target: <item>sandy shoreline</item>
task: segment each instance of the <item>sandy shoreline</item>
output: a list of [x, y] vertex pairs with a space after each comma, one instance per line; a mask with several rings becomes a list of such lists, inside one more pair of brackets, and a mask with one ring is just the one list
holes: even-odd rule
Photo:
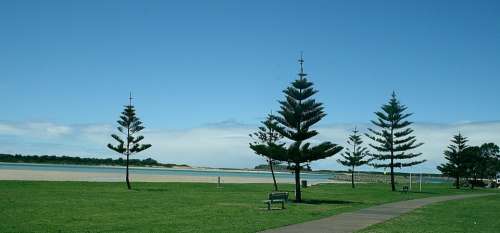
[[[28, 170], [6, 169], [0, 169], [0, 180], [22, 180], [45, 181], [80, 181], [103, 182], [119, 182], [124, 180], [125, 174], [115, 173], [94, 172], [64, 171], [40, 171]], [[144, 182], [192, 182], [213, 183], [217, 183], [217, 177], [211, 176], [200, 176], [178, 175], [163, 175], [135, 174], [131, 173], [131, 181]], [[246, 177], [228, 176], [221, 176], [221, 183], [272, 183], [272, 179], [270, 175], [269, 178]], [[278, 183], [294, 183], [294, 179], [282, 178], [277, 178]], [[329, 181], [329, 183], [340, 183], [337, 181]]]

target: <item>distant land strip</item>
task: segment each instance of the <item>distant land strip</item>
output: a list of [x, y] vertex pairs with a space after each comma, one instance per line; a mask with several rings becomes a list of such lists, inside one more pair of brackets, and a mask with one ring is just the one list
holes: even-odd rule
[[[14, 154], [16, 155], [8, 154], [0, 154], [0, 162], [17, 163], [31, 163], [54, 164], [65, 164], [88, 165], [98, 165], [121, 166], [125, 166], [127, 161], [122, 158], [115, 159], [109, 158], [86, 158], [67, 156], [43, 155], [28, 155]], [[129, 165], [133, 166], [146, 167], [164, 167], [168, 168], [177, 167], [183, 167], [190, 168], [190, 166], [185, 164], [174, 164], [168, 163], [164, 164], [157, 161], [151, 158], [147, 158], [142, 160], [138, 159], [129, 159]]]

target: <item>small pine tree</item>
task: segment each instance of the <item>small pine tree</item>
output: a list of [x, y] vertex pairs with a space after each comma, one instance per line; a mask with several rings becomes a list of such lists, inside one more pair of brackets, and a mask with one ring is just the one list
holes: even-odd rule
[[274, 187], [275, 191], [278, 191], [278, 188], [275, 176], [273, 167], [279, 164], [279, 162], [271, 158], [270, 151], [270, 147], [275, 144], [284, 137], [282, 136], [273, 129], [273, 126], [276, 127], [277, 123], [272, 117], [273, 116], [269, 115], [265, 121], [261, 122], [263, 125], [258, 128], [258, 131], [253, 133], [249, 135], [254, 141], [250, 143], [250, 148], [257, 154], [265, 157], [269, 165], [274, 183]]
[[363, 142], [360, 135], [358, 133], [359, 131], [355, 128], [352, 135], [349, 136], [347, 143], [352, 146], [352, 150], [346, 147], [346, 151], [342, 154], [343, 159], [336, 160], [343, 165], [349, 167], [349, 171], [351, 172], [351, 178], [352, 188], [355, 188], [354, 175], [355, 171], [355, 167], [365, 165], [370, 161], [366, 158], [368, 154], [367, 152], [367, 148], [362, 146]]
[[394, 92], [388, 103], [381, 107], [382, 111], [375, 112], [378, 120], [370, 122], [381, 129], [378, 130], [368, 129], [371, 134], [364, 134], [369, 138], [379, 145], [369, 144], [369, 146], [379, 152], [377, 153], [372, 153], [372, 158], [378, 162], [370, 164], [376, 168], [390, 168], [391, 182], [391, 190], [396, 191], [395, 185], [394, 172], [395, 168], [407, 167], [419, 164], [425, 162], [425, 160], [407, 161], [408, 160], [416, 158], [422, 154], [420, 153], [407, 153], [407, 151], [412, 150], [424, 144], [422, 143], [416, 143], [416, 136], [410, 136], [414, 131], [409, 126], [413, 123], [406, 120], [404, 120], [413, 114], [409, 113], [404, 113], [407, 108], [398, 101]]
[[323, 159], [335, 155], [344, 148], [330, 142], [324, 142], [317, 145], [311, 145], [311, 143], [306, 141], [319, 134], [316, 130], [311, 130], [312, 126], [320, 121], [326, 115], [323, 110], [322, 103], [317, 102], [311, 97], [318, 92], [313, 87], [313, 83], [308, 80], [303, 70], [303, 58], [299, 60], [301, 66], [298, 80], [293, 81], [291, 86], [284, 90], [285, 96], [285, 101], [280, 101], [281, 109], [278, 116], [272, 116], [279, 123], [271, 127], [285, 138], [289, 139], [292, 143], [286, 149], [282, 146], [276, 147], [270, 157], [277, 160], [291, 163], [295, 174], [295, 194], [296, 202], [302, 202], [300, 186], [300, 171], [305, 168], [304, 165], [316, 160]]
[[466, 137], [463, 137], [461, 133], [454, 136], [452, 140], [451, 139], [452, 144], [448, 146], [448, 150], [444, 151], [445, 158], [448, 162], [437, 167], [438, 170], [443, 174], [455, 178], [455, 186], [458, 190], [460, 187], [460, 179], [465, 173], [465, 161], [463, 157], [463, 151], [468, 147], [466, 144], [468, 141]]
[[124, 110], [120, 118], [117, 122], [119, 126], [117, 128], [119, 132], [125, 136], [125, 140], [115, 134], [112, 134], [111, 137], [117, 141], [118, 145], [114, 146], [111, 143], [107, 145], [108, 148], [121, 154], [126, 156], [126, 180], [127, 186], [130, 191], [131, 187], [129, 177], [129, 157], [134, 154], [138, 153], [147, 149], [151, 147], [151, 144], [139, 144], [145, 138], [142, 136], [136, 136], [137, 133], [144, 129], [140, 120], [136, 115], [134, 106], [132, 104], [132, 98], [130, 94], [129, 101], [129, 105], [126, 105]]

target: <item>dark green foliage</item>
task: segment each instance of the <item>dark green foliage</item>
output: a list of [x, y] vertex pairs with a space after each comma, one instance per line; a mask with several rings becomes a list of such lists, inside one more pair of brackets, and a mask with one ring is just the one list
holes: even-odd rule
[[[115, 146], [111, 144], [108, 144], [107, 147], [121, 154], [126, 156], [126, 181], [129, 191], [131, 187], [129, 180], [129, 157], [134, 154], [145, 150], [151, 147], [151, 144], [143, 144], [139, 143], [145, 138], [143, 136], [135, 135], [139, 132], [144, 129], [140, 120], [136, 115], [134, 105], [133, 107], [130, 101], [129, 105], [126, 105], [124, 110], [120, 118], [117, 122], [119, 126], [117, 128], [120, 133], [126, 138], [124, 139], [120, 138], [120, 136], [113, 134], [110, 136], [113, 138], [119, 143]], [[130, 96], [130, 100], [132, 99]]]
[[[8, 154], [0, 154], [0, 162], [19, 163], [32, 163], [55, 164], [65, 164], [88, 165], [99, 165], [122, 166], [126, 166], [126, 161], [121, 158], [116, 159], [108, 158], [104, 159], [98, 158], [85, 158], [68, 156], [40, 155], [42, 156], [34, 155], [22, 155], [18, 154], [14, 155]], [[147, 158], [142, 160], [138, 159], [130, 159], [129, 164], [133, 166], [153, 166], [170, 167], [179, 166], [190, 167], [184, 164], [183, 165], [171, 164], [170, 163], [166, 164], [160, 163], [155, 160], [151, 158]]]
[[482, 156], [480, 147], [476, 146], [466, 147], [462, 152], [463, 160], [464, 161], [465, 173], [466, 176], [469, 180], [469, 184], [472, 189], [478, 183], [478, 179], [484, 176], [484, 170], [486, 163], [485, 157]]
[[484, 143], [484, 144], [480, 146], [481, 155], [484, 159], [485, 161], [484, 172], [484, 178], [490, 179], [494, 179], [495, 178], [497, 173], [500, 172], [500, 150], [499, 146], [493, 143]]
[[280, 102], [280, 108], [279, 115], [272, 117], [279, 123], [271, 127], [280, 134], [291, 141], [290, 145], [286, 149], [284, 145], [278, 145], [274, 144], [269, 147], [270, 157], [273, 159], [290, 163], [295, 173], [296, 202], [301, 202], [300, 181], [300, 172], [305, 163], [309, 163], [313, 161], [326, 158], [334, 155], [342, 150], [342, 147], [330, 142], [325, 142], [315, 145], [305, 141], [319, 134], [316, 130], [312, 130], [311, 127], [322, 119], [326, 115], [323, 110], [322, 103], [317, 102], [311, 97], [318, 91], [313, 89], [313, 83], [307, 79], [302, 66], [303, 60], [302, 57], [299, 61], [301, 65], [301, 69], [299, 74], [299, 78], [291, 83], [291, 86], [284, 90], [285, 100]]
[[472, 188], [479, 185], [483, 185], [482, 179], [494, 179], [498, 171], [500, 171], [499, 167], [500, 151], [499, 147], [493, 143], [485, 143], [479, 147], [480, 146], [466, 146], [467, 138], [463, 137], [460, 133], [454, 136], [452, 143], [445, 152], [445, 158], [448, 162], [437, 167], [444, 175], [450, 176], [456, 179], [455, 184], [456, 188], [460, 188], [460, 178], [467, 178], [467, 184]]
[[468, 140], [460, 134], [454, 136], [452, 140], [451, 139], [452, 144], [448, 146], [448, 150], [444, 151], [445, 158], [448, 162], [437, 167], [438, 170], [443, 174], [455, 178], [455, 185], [457, 189], [460, 188], [460, 178], [465, 175], [465, 161], [462, 151], [468, 147], [466, 144]]
[[355, 128], [349, 138], [347, 142], [352, 147], [352, 151], [350, 148], [346, 148], [346, 151], [342, 155], [342, 159], [336, 160], [343, 165], [349, 167], [349, 171], [351, 172], [351, 178], [352, 188], [355, 188], [354, 177], [355, 167], [365, 165], [370, 161], [366, 158], [368, 154], [367, 152], [367, 148], [362, 146], [363, 142], [360, 135], [358, 133], [359, 131]]
[[273, 180], [274, 186], [275, 191], [278, 191], [278, 188], [273, 168], [275, 165], [279, 165], [279, 161], [272, 159], [271, 153], [272, 151], [270, 148], [274, 146], [279, 140], [284, 138], [272, 128], [277, 127], [277, 123], [270, 114], [265, 121], [261, 122], [263, 125], [258, 128], [258, 131], [253, 133], [249, 135], [254, 141], [250, 143], [250, 148], [257, 154], [265, 157], [268, 163], [268, 167], [270, 168]]
[[379, 153], [372, 153], [372, 158], [378, 162], [370, 164], [376, 168], [390, 168], [391, 178], [391, 187], [392, 191], [396, 191], [394, 177], [394, 168], [410, 167], [425, 162], [425, 160], [413, 160], [422, 154], [407, 152], [422, 145], [424, 143], [416, 143], [416, 136], [411, 136], [414, 130], [408, 127], [413, 123], [405, 119], [412, 115], [411, 113], [405, 113], [407, 107], [399, 102], [396, 97], [396, 94], [393, 92], [392, 96], [388, 103], [381, 107], [382, 111], [374, 112], [378, 119], [375, 121], [371, 121], [375, 126], [379, 127], [379, 131], [369, 128], [370, 134], [364, 134], [369, 138], [375, 142], [375, 144], [368, 144]]
[[469, 179], [469, 183], [473, 189], [475, 185], [476, 186], [480, 186], [484, 185], [483, 179], [494, 179], [498, 171], [498, 167], [499, 150], [498, 146], [493, 143], [486, 143], [480, 146], [475, 146], [464, 149], [465, 171], [466, 174]]

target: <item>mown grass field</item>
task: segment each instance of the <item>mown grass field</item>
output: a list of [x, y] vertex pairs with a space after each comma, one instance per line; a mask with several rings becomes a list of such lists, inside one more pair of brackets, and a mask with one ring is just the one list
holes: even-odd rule
[[[0, 232], [252, 232], [320, 218], [379, 204], [407, 199], [449, 194], [486, 192], [486, 190], [456, 190], [447, 185], [425, 185], [423, 193], [403, 194], [389, 191], [389, 186], [385, 184], [362, 184], [355, 190], [351, 189], [350, 184], [336, 184], [320, 185], [305, 189], [303, 195], [305, 202], [300, 204], [290, 203], [287, 209], [268, 211], [262, 202], [273, 187], [269, 184], [226, 184], [221, 188], [216, 188], [216, 184], [198, 183], [133, 183], [134, 190], [128, 191], [123, 183], [71, 182], [48, 182], [0, 181]], [[293, 191], [292, 185], [279, 185], [283, 190]]]
[[467, 233], [471, 232], [478, 233], [485, 233], [500, 232], [500, 195], [467, 199], [438, 203], [418, 209], [408, 214], [399, 217], [381, 224], [375, 225], [360, 232], [363, 233], [385, 233], [408, 232], [419, 233], [442, 232]]

